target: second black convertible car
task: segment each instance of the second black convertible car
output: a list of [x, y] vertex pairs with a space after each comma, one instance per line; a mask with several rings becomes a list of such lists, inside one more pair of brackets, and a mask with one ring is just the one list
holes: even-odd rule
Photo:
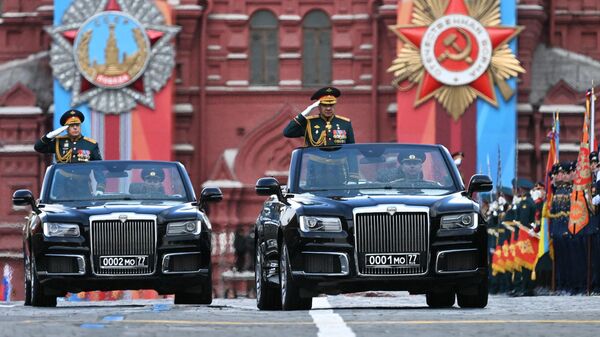
[[490, 177], [474, 174], [466, 190], [448, 151], [441, 145], [351, 144], [345, 146], [295, 149], [292, 153], [287, 187], [281, 186], [275, 178], [267, 177], [257, 180], [256, 193], [267, 196], [255, 227], [256, 248], [255, 255], [257, 306], [263, 310], [277, 310], [311, 309], [312, 297], [322, 293], [333, 294], [371, 290], [406, 290], [413, 294], [425, 294], [430, 307], [448, 307], [454, 305], [456, 298], [460, 307], [486, 307], [488, 298], [486, 223], [482, 217], [479, 206], [472, 198], [475, 192], [489, 191], [492, 187]]
[[23, 230], [23, 246], [25, 269], [25, 305], [55, 306], [57, 296], [63, 296], [68, 292], [99, 290], [156, 289], [160, 294], [175, 293], [175, 303], [190, 303], [209, 304], [212, 300], [211, 267], [211, 224], [204, 211], [208, 202], [222, 200], [222, 192], [217, 188], [205, 188], [197, 200], [186, 170], [180, 163], [149, 161], [95, 161], [81, 164], [55, 164], [47, 169], [39, 200], [35, 201], [31, 191], [18, 189], [13, 195], [14, 205], [30, 205], [33, 210]]

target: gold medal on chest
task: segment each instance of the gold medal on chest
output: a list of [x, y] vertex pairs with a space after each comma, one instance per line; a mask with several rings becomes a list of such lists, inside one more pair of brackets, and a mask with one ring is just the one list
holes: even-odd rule
[[330, 123], [331, 122], [327, 122], [326, 126], [324, 126], [328, 129], [326, 130], [331, 130], [332, 126]]

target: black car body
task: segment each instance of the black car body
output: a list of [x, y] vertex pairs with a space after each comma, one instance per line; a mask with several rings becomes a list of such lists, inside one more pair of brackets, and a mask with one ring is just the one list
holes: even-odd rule
[[[175, 293], [175, 303], [212, 303], [211, 270], [211, 225], [203, 210], [207, 202], [221, 200], [222, 194], [218, 188], [205, 188], [197, 201], [191, 182], [183, 165], [175, 162], [145, 161], [95, 161], [87, 163], [51, 165], [46, 171], [40, 198], [36, 201], [29, 190], [18, 190], [13, 195], [14, 205], [32, 205], [32, 212], [23, 228], [23, 247], [25, 267], [25, 305], [56, 306], [56, 296], [63, 296], [68, 292], [100, 290], [154, 289], [161, 294]], [[145, 172], [154, 172], [148, 176], [161, 177], [152, 184], [143, 179]]]
[[[312, 297], [322, 293], [334, 294], [372, 290], [406, 290], [414, 294], [427, 294], [427, 304], [433, 307], [453, 306], [456, 296], [461, 307], [483, 307], [487, 305], [487, 256], [486, 225], [478, 204], [471, 199], [474, 192], [489, 191], [493, 185], [488, 176], [474, 175], [467, 191], [448, 151], [440, 145], [380, 144], [349, 144], [344, 146], [296, 149], [292, 153], [287, 187], [281, 186], [275, 178], [267, 177], [257, 180], [256, 192], [267, 197], [255, 226], [257, 304], [260, 309], [309, 309]], [[409, 180], [405, 166], [414, 164], [422, 169], [416, 181]]]

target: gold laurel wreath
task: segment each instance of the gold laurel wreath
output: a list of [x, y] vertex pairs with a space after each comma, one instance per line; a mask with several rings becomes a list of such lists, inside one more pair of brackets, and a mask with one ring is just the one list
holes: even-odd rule
[[[394, 77], [392, 84], [400, 90], [408, 90], [419, 84], [424, 77], [425, 69], [421, 60], [420, 51], [409, 43], [405, 43], [387, 71], [393, 73]], [[515, 93], [505, 81], [510, 78], [526, 72], [506, 42], [493, 50], [490, 65], [487, 72], [499, 88], [506, 101]], [[477, 91], [468, 85], [453, 86], [445, 85], [435, 92], [434, 96], [455, 120], [459, 119], [468, 107], [477, 97]], [[415, 26], [428, 26], [443, 16], [448, 5], [449, 0], [414, 0], [411, 24]], [[465, 0], [470, 16], [477, 20], [485, 27], [499, 26], [501, 22], [500, 17], [500, 0]], [[388, 27], [396, 33], [397, 26]], [[497, 107], [497, 101], [487, 101]], [[409, 85], [401, 86], [405, 81], [409, 81]], [[416, 102], [415, 106], [420, 105], [424, 101]]]

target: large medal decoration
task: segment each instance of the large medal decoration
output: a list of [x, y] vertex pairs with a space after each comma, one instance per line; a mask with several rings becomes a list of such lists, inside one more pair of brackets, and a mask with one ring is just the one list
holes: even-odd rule
[[415, 107], [435, 97], [455, 120], [459, 119], [474, 100], [479, 97], [497, 107], [494, 83], [498, 86], [505, 100], [509, 99], [514, 93], [505, 80], [525, 72], [508, 44], [523, 28], [500, 26], [500, 7], [499, 0], [482, 1], [452, 0], [414, 0], [411, 25], [389, 27], [405, 43], [388, 70], [394, 74], [394, 84], [402, 90], [404, 82], [408, 81], [409, 85], [404, 87], [404, 91], [418, 85], [415, 103]]
[[71, 107], [86, 104], [93, 110], [105, 113], [119, 113], [131, 110], [139, 103], [154, 110], [154, 95], [161, 90], [171, 76], [175, 65], [175, 50], [170, 41], [181, 28], [167, 25], [164, 17], [153, 1], [139, 0], [80, 0], [72, 3], [65, 12], [60, 26], [47, 27], [46, 31], [52, 36], [51, 55], [50, 63], [54, 76], [62, 87], [72, 93]]

